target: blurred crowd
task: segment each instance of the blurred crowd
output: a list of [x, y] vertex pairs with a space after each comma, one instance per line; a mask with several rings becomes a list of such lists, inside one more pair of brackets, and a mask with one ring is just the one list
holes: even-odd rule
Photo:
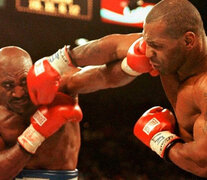
[[80, 180], [196, 180], [201, 178], [196, 177], [183, 171], [171, 163], [164, 160], [160, 158], [153, 152], [149, 148], [144, 145], [132, 135], [130, 128], [126, 126], [120, 128], [109, 126], [105, 126], [101, 128], [90, 130], [89, 125], [85, 122], [83, 129], [83, 142], [79, 158], [79, 162]]

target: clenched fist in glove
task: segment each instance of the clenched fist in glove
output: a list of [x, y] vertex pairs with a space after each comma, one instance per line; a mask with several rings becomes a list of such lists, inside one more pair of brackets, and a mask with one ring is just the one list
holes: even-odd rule
[[156, 152], [159, 156], [163, 158], [168, 159], [168, 154], [170, 147], [177, 142], [183, 142], [183, 140], [179, 137], [177, 135], [173, 134], [175, 127], [175, 119], [173, 114], [168, 109], [164, 109], [159, 106], [157, 106], [150, 109], [144, 113], [136, 123], [134, 127], [134, 135], [146, 145]]
[[143, 39], [142, 37], [138, 39], [130, 46], [130, 47], [128, 51], [127, 56], [122, 62], [122, 64], [121, 66], [123, 71], [130, 75], [135, 76], [141, 75], [143, 73], [150, 73], [151, 76], [156, 76], [160, 73], [157, 70], [153, 69], [153, 68], [149, 61], [149, 57], [148, 59], [145, 54], [146, 50], [146, 43]]
[[48, 57], [45, 57], [35, 62], [35, 63], [31, 68], [28, 73], [27, 78], [27, 85], [30, 97], [32, 101], [35, 105], [43, 105], [50, 104], [53, 100], [58, 90], [60, 82], [60, 78], [62, 74], [66, 71], [70, 70], [70, 68], [74, 68], [68, 53], [69, 49], [69, 47], [65, 46], [65, 47], [59, 50], [54, 54]]
[[44, 106], [40, 106], [36, 113], [31, 117], [30, 121], [31, 123], [29, 127], [18, 137], [18, 141], [21, 146], [27, 151], [31, 153], [35, 153], [37, 149], [42, 143], [45, 139], [49, 137], [57, 131], [58, 131], [61, 126], [68, 122], [78, 122], [82, 120], [82, 112], [78, 104], [75, 100], [75, 99], [69, 96], [62, 93], [58, 92], [54, 100], [50, 105]]

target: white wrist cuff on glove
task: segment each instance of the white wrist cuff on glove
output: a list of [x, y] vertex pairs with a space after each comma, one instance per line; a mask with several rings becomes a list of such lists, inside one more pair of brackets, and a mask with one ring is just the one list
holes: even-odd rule
[[41, 135], [38, 131], [35, 130], [32, 124], [18, 137], [18, 141], [21, 146], [27, 151], [30, 153], [34, 154], [39, 146], [40, 146], [45, 139], [45, 137]]
[[126, 73], [132, 76], [138, 76], [142, 74], [143, 73], [139, 73], [131, 68], [127, 63], [127, 57], [125, 57], [122, 62], [121, 65], [121, 69]]
[[67, 46], [62, 47], [64, 48], [58, 50], [57, 52], [50, 56], [49, 57], [48, 61], [49, 61], [52, 67], [61, 74], [69, 67], [67, 66], [72, 66], [74, 67], [72, 63], [68, 53], [67, 50]]
[[156, 152], [159, 156], [163, 158], [165, 150], [168, 145], [169, 144], [173, 141], [177, 139], [179, 139], [181, 138], [176, 135], [168, 131], [162, 131], [158, 133], [153, 136], [150, 142], [150, 146], [152, 150]]

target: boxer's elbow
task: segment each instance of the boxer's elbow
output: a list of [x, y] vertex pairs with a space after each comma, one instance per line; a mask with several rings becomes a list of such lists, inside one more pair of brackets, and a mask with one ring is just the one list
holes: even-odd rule
[[196, 175], [198, 176], [207, 178], [207, 155], [206, 153], [202, 154], [203, 153], [197, 153], [194, 157], [194, 158], [193, 160], [196, 165], [195, 169], [194, 170]]
[[207, 167], [203, 168], [201, 167], [197, 167], [199, 168], [195, 168], [194, 171], [193, 173], [192, 171], [193, 174], [200, 177], [207, 178]]

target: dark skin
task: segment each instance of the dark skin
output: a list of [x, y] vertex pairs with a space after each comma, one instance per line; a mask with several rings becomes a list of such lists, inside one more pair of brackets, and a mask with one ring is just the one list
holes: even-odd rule
[[[171, 161], [179, 167], [198, 176], [207, 177], [207, 103], [207, 38], [204, 30], [201, 26], [201, 31], [195, 32], [190, 30], [185, 32], [177, 38], [171, 36], [168, 32], [169, 28], [162, 18], [154, 19], [152, 17], [153, 21], [144, 25], [143, 34], [132, 34], [130, 39], [130, 35], [111, 35], [94, 41], [83, 47], [76, 48], [72, 51], [83, 57], [83, 64], [87, 61], [91, 63], [93, 61], [98, 64], [105, 63], [109, 63], [106, 65], [90, 67], [86, 67], [71, 75], [69, 73], [63, 76], [63, 86], [69, 92], [85, 93], [108, 88], [119, 87], [129, 83], [136, 78], [124, 73], [121, 69], [121, 60], [117, 62], [117, 59], [122, 59], [127, 55], [127, 51], [133, 38], [137, 39], [142, 35], [147, 44], [146, 51], [146, 55], [150, 60], [150, 62], [155, 69], [159, 70], [162, 84], [169, 101], [174, 109], [178, 125], [179, 135], [186, 143], [177, 143], [169, 150], [169, 157]], [[81, 58], [74, 55], [73, 58], [78, 63]], [[95, 46], [96, 51], [92, 51]], [[80, 51], [81, 53], [75, 52]]]
[[[206, 122], [207, 102], [205, 97], [207, 80], [207, 56], [206, 36], [199, 37], [191, 32], [187, 32], [181, 37], [175, 40], [166, 34], [166, 23], [159, 24], [155, 22], [153, 23], [145, 24], [144, 37], [148, 45], [146, 53], [149, 58], [152, 59], [152, 64], [161, 72], [161, 80], [167, 96], [175, 112], [179, 126], [180, 134], [179, 134], [187, 143], [178, 143], [170, 149], [169, 157], [178, 166], [198, 176], [207, 177], [207, 164], [206, 157], [207, 159], [206, 144], [207, 139], [206, 128]], [[151, 44], [158, 44], [163, 48], [157, 48]], [[190, 43], [185, 43], [189, 40], [190, 38]], [[200, 51], [197, 51], [198, 47]], [[172, 59], [175, 61], [170, 61]]]
[[62, 127], [54, 134], [43, 142], [34, 155], [27, 152], [17, 144], [17, 137], [30, 125], [30, 116], [36, 111], [36, 107], [33, 106], [29, 98], [28, 91], [27, 93], [26, 77], [29, 70], [32, 65], [32, 61], [28, 53], [21, 49], [16, 47], [5, 47], [0, 50], [0, 97], [1, 95], [0, 104], [0, 167], [1, 171], [0, 175], [0, 179], [10, 180], [16, 176], [23, 168], [28, 169], [66, 170], [74, 170], [77, 165], [79, 149], [80, 149], [80, 132], [79, 123], [76, 122], [68, 123]]
[[71, 70], [66, 73], [62, 76], [62, 80], [60, 90], [71, 94], [82, 93], [87, 93], [94, 92], [98, 90], [109, 88], [113, 88], [123, 86], [133, 81], [137, 77], [130, 76], [123, 72], [121, 68], [121, 63], [123, 58], [125, 58], [129, 47], [136, 40], [143, 35], [140, 33], [134, 33], [126, 35], [118, 34], [109, 35], [97, 40], [91, 41], [88, 44], [74, 48], [71, 52], [71, 56], [74, 61], [80, 66], [84, 66], [90, 64], [95, 64], [98, 66], [87, 66], [83, 68], [74, 68], [71, 72]]

